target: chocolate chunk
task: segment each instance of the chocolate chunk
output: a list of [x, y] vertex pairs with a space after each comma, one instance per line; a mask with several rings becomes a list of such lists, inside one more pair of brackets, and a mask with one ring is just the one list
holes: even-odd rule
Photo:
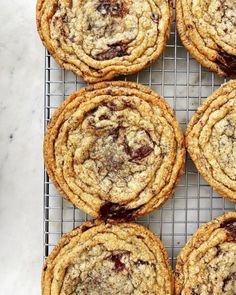
[[236, 56], [232, 55], [229, 54], [224, 51], [220, 51], [219, 53], [218, 51], [218, 55], [216, 59], [216, 63], [218, 64], [222, 71], [224, 71], [227, 75], [231, 76], [236, 75]]
[[[115, 103], [116, 102], [110, 101], [105, 105], [111, 110], [114, 111], [116, 111], [123, 109]], [[108, 90], [107, 94], [112, 95], [114, 95], [112, 91], [110, 90]]]
[[216, 247], [216, 256], [219, 256], [222, 252], [222, 250], [220, 246], [218, 244]]
[[98, 110], [98, 107], [96, 107], [88, 111], [85, 115], [85, 117], [91, 116], [95, 114], [94, 113]]
[[98, 11], [103, 15], [101, 16], [105, 16], [109, 15], [115, 17], [119, 17], [123, 18], [127, 13], [128, 11], [124, 4], [124, 3], [121, 2], [121, 3], [110, 0], [100, 0], [100, 4], [98, 5], [97, 10]]
[[159, 22], [159, 18], [158, 15], [157, 15], [153, 13], [151, 17], [151, 20], [152, 18], [153, 22], [158, 23]]
[[110, 9], [110, 14], [115, 17], [124, 17], [124, 14], [126, 14], [124, 7], [124, 4], [122, 3], [117, 3], [113, 5], [112, 5]]
[[136, 235], [137, 238], [140, 239], [144, 239], [144, 237], [140, 235]]
[[143, 145], [145, 146], [142, 146], [136, 150], [134, 152], [132, 156], [131, 161], [139, 161], [148, 156], [153, 150], [154, 149], [147, 145]]
[[[117, 110], [117, 105], [112, 101], [109, 102], [105, 105], [111, 110]], [[107, 93], [110, 95], [112, 95], [112, 93]]]
[[110, 219], [116, 220], [123, 219], [131, 219], [136, 210], [138, 210], [140, 207], [133, 209], [128, 209], [124, 206], [114, 203], [110, 202], [106, 202], [101, 206], [100, 211], [100, 215], [101, 219], [105, 220]]
[[223, 228], [229, 232], [231, 236], [234, 236], [232, 237], [236, 238], [236, 218], [230, 218], [221, 223], [220, 227]]
[[84, 225], [83, 227], [82, 225], [81, 232], [84, 232], [90, 229], [91, 227]]
[[129, 145], [127, 140], [125, 138], [124, 145], [124, 149], [125, 153], [131, 157], [132, 157], [133, 151], [131, 147]]
[[[97, 8], [97, 12], [98, 10], [101, 14], [105, 16], [106, 15], [109, 13], [110, 5], [110, 3], [101, 3]], [[107, 0], [106, 2], [108, 2]]]
[[122, 253], [118, 254], [114, 254], [109, 257], [109, 258], [113, 263], [114, 261], [114, 270], [118, 272], [123, 270], [124, 268], [125, 270], [125, 265], [122, 261], [121, 263], [121, 258], [122, 258], [124, 254]]
[[120, 126], [119, 128], [119, 126], [115, 128], [114, 128], [109, 131], [109, 135], [111, 135], [112, 136], [114, 141], [118, 139], [119, 135]]
[[91, 31], [92, 27], [91, 23], [88, 23], [88, 25], [87, 30], [90, 31]]
[[109, 60], [116, 57], [121, 57], [127, 55], [127, 50], [128, 48], [127, 44], [121, 43], [123, 42], [119, 42], [111, 45], [107, 45], [110, 47], [107, 51], [100, 53], [96, 55], [95, 59], [101, 61], [105, 60]]
[[125, 140], [124, 145], [124, 150], [130, 157], [129, 161], [139, 161], [148, 156], [153, 150], [154, 149], [147, 145], [142, 146], [136, 150], [134, 151], [129, 145], [127, 141], [128, 140]]
[[63, 17], [61, 18], [63, 23], [68, 24], [69, 20], [68, 22], [68, 16], [67, 15], [63, 15], [65, 16], [61, 16]]
[[224, 292], [224, 289], [229, 282], [231, 281], [235, 281], [236, 279], [236, 272], [233, 273], [226, 277], [223, 281], [223, 285], [222, 289]]
[[99, 118], [99, 120], [105, 120], [109, 119], [108, 115], [104, 114], [105, 115], [101, 115]]
[[148, 261], [144, 261], [139, 259], [140, 260], [138, 260], [133, 263], [137, 266], [142, 265], [149, 265], [149, 262]]

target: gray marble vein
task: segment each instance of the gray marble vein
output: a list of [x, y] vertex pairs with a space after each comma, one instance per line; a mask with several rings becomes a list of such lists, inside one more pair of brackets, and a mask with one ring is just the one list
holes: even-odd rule
[[35, 1], [23, 0], [14, 0], [10, 1], [2, 1], [0, 13], [1, 24], [0, 29], [0, 145], [0, 235], [1, 239], [0, 252], [0, 294], [15, 295], [40, 294], [40, 280], [43, 251], [43, 235], [42, 231], [43, 225], [43, 201], [42, 194], [43, 172], [42, 150], [43, 128], [43, 80], [44, 50], [36, 31], [35, 18]]

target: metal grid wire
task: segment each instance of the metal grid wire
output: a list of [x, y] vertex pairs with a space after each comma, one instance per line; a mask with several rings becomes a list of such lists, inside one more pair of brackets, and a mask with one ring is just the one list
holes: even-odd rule
[[[166, 247], [173, 266], [175, 267], [176, 257], [187, 241], [200, 225], [225, 212], [235, 210], [235, 206], [218, 195], [202, 178], [197, 171], [194, 165], [188, 155], [185, 171], [174, 195], [164, 206], [148, 216], [137, 219], [136, 221], [148, 227], [150, 230], [159, 235]], [[189, 55], [183, 47], [176, 32], [175, 21], [172, 26], [171, 34], [166, 49], [163, 54], [151, 67], [131, 76], [116, 78], [118, 79], [133, 81], [149, 86], [155, 91], [163, 95], [175, 112], [177, 118], [184, 132], [191, 117], [201, 102], [223, 83], [225, 80], [203, 68]], [[83, 222], [91, 218], [76, 208], [66, 201], [60, 196], [44, 171], [44, 258], [48, 256], [55, 245], [63, 234], [71, 230]], [[48, 52], [46, 52], [45, 61], [45, 107], [44, 112], [45, 124], [45, 128], [55, 109], [62, 103], [66, 96], [87, 84], [72, 73], [62, 70], [55, 62]]]

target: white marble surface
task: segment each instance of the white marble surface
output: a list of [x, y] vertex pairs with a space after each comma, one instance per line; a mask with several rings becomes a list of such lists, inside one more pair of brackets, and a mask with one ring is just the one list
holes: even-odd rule
[[10, 1], [1, 1], [0, 16], [1, 20], [0, 33], [0, 87], [1, 91], [0, 104], [0, 220], [0, 236], [1, 240], [0, 263], [0, 294], [13, 295], [40, 294], [40, 276], [43, 252], [43, 235], [42, 231], [43, 225], [42, 216], [43, 212], [42, 201], [43, 178], [42, 171], [43, 167], [42, 154], [43, 120], [43, 80], [44, 50], [38, 37], [35, 24], [35, 1], [23, 0], [14, 0]]

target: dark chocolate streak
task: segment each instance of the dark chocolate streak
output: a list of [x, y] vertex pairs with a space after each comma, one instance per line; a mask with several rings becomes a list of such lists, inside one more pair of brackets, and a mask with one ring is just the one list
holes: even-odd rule
[[150, 154], [151, 154], [153, 150], [154, 149], [147, 145], [143, 145], [145, 146], [142, 146], [136, 150], [134, 152], [132, 156], [131, 160], [138, 161], [139, 161], [146, 157]]
[[222, 254], [222, 250], [220, 246], [221, 245], [217, 245], [216, 248], [216, 256], [218, 256]]
[[216, 59], [216, 63], [218, 64], [222, 71], [224, 71], [228, 76], [232, 76], [236, 75], [236, 56], [232, 55], [229, 54], [224, 51], [220, 51], [219, 53], [218, 51], [218, 55]]
[[140, 235], [136, 235], [137, 238], [140, 239], [144, 239], [144, 237]]
[[101, 219], [105, 220], [110, 219], [116, 220], [123, 219], [127, 220], [132, 218], [134, 214], [140, 207], [133, 209], [128, 209], [124, 206], [114, 203], [110, 202], [106, 202], [101, 206], [100, 211], [100, 215]]
[[224, 291], [225, 286], [229, 283], [227, 282], [234, 281], [236, 280], [236, 272], [233, 273], [226, 277], [223, 281], [223, 285], [222, 290]]
[[119, 42], [111, 45], [107, 45], [110, 47], [107, 51], [100, 53], [96, 55], [95, 59], [100, 61], [107, 60], [117, 57], [121, 57], [127, 55], [127, 51], [128, 47], [127, 44], [123, 44], [122, 42]]
[[86, 225], [82, 226], [81, 231], [82, 232], [84, 232], [90, 229], [92, 227], [88, 226], [84, 226]]
[[146, 157], [153, 152], [153, 148], [147, 145], [144, 145], [135, 150], [132, 150], [132, 149], [128, 144], [127, 140], [125, 140], [124, 145], [124, 149], [125, 153], [129, 155], [130, 157], [129, 161], [139, 161]]
[[220, 227], [226, 229], [232, 236], [236, 238], [236, 218], [230, 218], [221, 223]]

